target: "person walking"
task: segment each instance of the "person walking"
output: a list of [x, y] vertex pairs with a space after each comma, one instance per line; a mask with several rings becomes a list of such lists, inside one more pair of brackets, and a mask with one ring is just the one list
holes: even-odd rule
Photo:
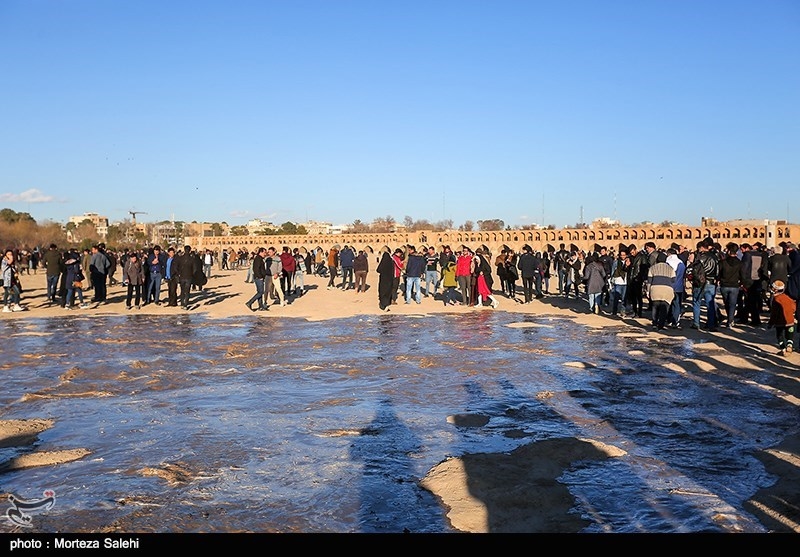
[[329, 273], [329, 279], [327, 289], [336, 288], [335, 281], [338, 274], [339, 260], [339, 250], [333, 245], [328, 252], [327, 260], [327, 264]]
[[484, 255], [483, 248], [478, 248], [475, 252], [475, 270], [476, 290], [475, 305], [478, 306], [482, 305], [484, 301], [489, 300], [492, 308], [497, 308], [500, 304], [493, 295], [492, 290], [493, 282], [491, 274], [491, 265]]
[[267, 249], [266, 260], [265, 258], [266, 274], [264, 288], [264, 293], [265, 305], [269, 306], [269, 299], [277, 300], [283, 308], [286, 304], [286, 300], [281, 287], [280, 280], [283, 275], [282, 261], [275, 248], [271, 246]]
[[[264, 311], [268, 309], [264, 302], [265, 286], [265, 281], [267, 273], [265, 259], [267, 251], [266, 248], [260, 247], [253, 259], [252, 264], [252, 276], [256, 291], [254, 296], [249, 299], [245, 304], [248, 309], [252, 311]], [[252, 304], [257, 301], [258, 305], [257, 310], [252, 307]]]
[[339, 261], [342, 272], [342, 282], [340, 286], [342, 290], [354, 289], [354, 261], [356, 255], [352, 247], [346, 244], [339, 254]]

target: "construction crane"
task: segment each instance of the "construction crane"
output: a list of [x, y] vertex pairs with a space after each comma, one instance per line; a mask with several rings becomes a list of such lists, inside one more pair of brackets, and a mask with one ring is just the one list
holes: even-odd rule
[[136, 215], [139, 214], [147, 214], [146, 212], [140, 211], [129, 211], [129, 212], [132, 216], [132, 224], [135, 225], [136, 223]]

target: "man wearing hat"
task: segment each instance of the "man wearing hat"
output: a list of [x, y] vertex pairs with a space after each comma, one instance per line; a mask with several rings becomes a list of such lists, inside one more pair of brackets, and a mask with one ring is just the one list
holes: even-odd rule
[[790, 355], [793, 351], [793, 339], [795, 328], [795, 322], [796, 302], [785, 293], [785, 283], [779, 280], [773, 282], [771, 286], [772, 298], [770, 309], [770, 317], [766, 328], [775, 328], [780, 355]]

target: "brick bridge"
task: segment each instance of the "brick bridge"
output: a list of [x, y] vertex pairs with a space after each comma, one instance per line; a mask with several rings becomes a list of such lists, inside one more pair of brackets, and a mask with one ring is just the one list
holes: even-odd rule
[[519, 252], [526, 243], [537, 251], [556, 251], [562, 242], [567, 249], [591, 251], [603, 246], [618, 251], [621, 245], [635, 244], [641, 249], [645, 242], [652, 241], [659, 247], [667, 248], [674, 243], [694, 249], [698, 241], [709, 236], [723, 246], [729, 242], [752, 243], [759, 241], [767, 247], [773, 247], [784, 241], [798, 242], [800, 238], [800, 226], [778, 221], [764, 221], [760, 224], [741, 225], [734, 223], [723, 223], [717, 226], [627, 227], [601, 228], [577, 228], [525, 230], [481, 231], [466, 232], [454, 230], [383, 233], [296, 235], [204, 236], [185, 237], [186, 244], [198, 249], [208, 249], [220, 253], [224, 249], [233, 250], [246, 249], [251, 252], [260, 247], [274, 246], [280, 251], [283, 246], [298, 247], [303, 252], [321, 249], [326, 252], [333, 246], [351, 245], [356, 251], [364, 249], [367, 253], [379, 253], [383, 250], [412, 245], [419, 249], [424, 246], [434, 245], [438, 252], [442, 245], [449, 245], [456, 251], [464, 244], [473, 249], [481, 247], [496, 255], [505, 245]]

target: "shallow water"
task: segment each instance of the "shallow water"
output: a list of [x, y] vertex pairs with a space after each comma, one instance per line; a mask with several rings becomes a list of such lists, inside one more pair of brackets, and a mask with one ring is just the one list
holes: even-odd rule
[[[49, 488], [56, 492], [56, 506], [33, 517], [32, 532], [453, 532], [441, 503], [417, 484], [434, 465], [453, 455], [508, 452], [524, 444], [560, 437], [591, 438], [627, 451], [623, 457], [574, 464], [559, 479], [576, 499], [573, 510], [590, 523], [584, 532], [765, 532], [764, 528], [742, 505], [758, 489], [775, 483], [752, 452], [775, 445], [798, 424], [797, 408], [754, 382], [770, 383], [756, 371], [729, 374], [713, 367], [714, 351], [677, 335], [652, 336], [631, 327], [585, 328], [568, 318], [481, 311], [464, 316], [369, 316], [318, 322], [255, 318], [209, 319], [197, 315], [100, 317], [11, 320], [2, 323], [2, 419], [55, 418], [54, 426], [40, 434], [37, 445], [0, 450], [3, 461], [21, 452], [85, 448], [92, 454], [75, 462], [8, 472], [0, 476], [2, 491], [33, 499]], [[446, 418], [459, 414], [485, 416], [485, 426], [452, 425]], [[0, 531], [13, 531], [8, 521], [0, 521]]]

